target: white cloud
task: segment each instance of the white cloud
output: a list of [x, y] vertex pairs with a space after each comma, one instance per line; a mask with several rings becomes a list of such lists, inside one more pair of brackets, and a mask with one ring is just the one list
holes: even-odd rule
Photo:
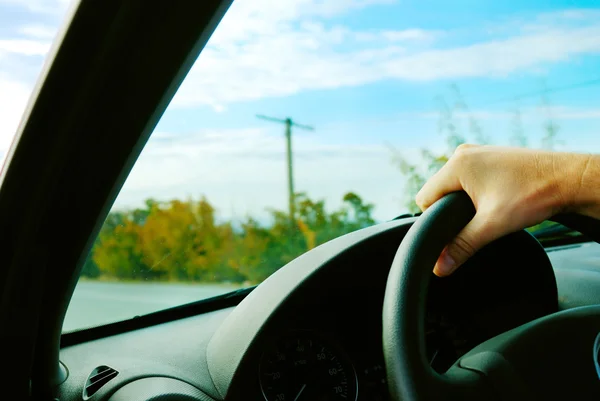
[[544, 63], [562, 61], [581, 54], [600, 52], [600, 23], [598, 26], [565, 30], [550, 30], [546, 32], [452, 49], [434, 50], [424, 52], [410, 56], [388, 61], [382, 71], [384, 76], [408, 80], [420, 80], [453, 79], [471, 77], [505, 76], [511, 73]]
[[24, 109], [25, 109], [30, 93], [30, 87], [22, 83], [10, 79], [0, 74], [0, 152], [2, 156], [0, 159], [4, 159], [4, 155], [10, 144], [19, 124]]
[[11, 18], [9, 11], [13, 8], [20, 8], [29, 12], [26, 22], [15, 27], [12, 32], [6, 32], [0, 39], [0, 159], [3, 159], [10, 144], [16, 132], [44, 59], [50, 48], [52, 39], [56, 32], [69, 2], [68, 0], [0, 0], [0, 14], [2, 19]]
[[[266, 216], [266, 208], [270, 207], [285, 210], [287, 203], [287, 183], [285, 153], [285, 144], [281, 133], [275, 129], [254, 128], [235, 130], [204, 130], [199, 132], [179, 134], [154, 133], [131, 173], [116, 203], [119, 207], [136, 206], [149, 197], [161, 199], [207, 196], [208, 200], [218, 207], [221, 216], [242, 218], [249, 213], [260, 218]], [[330, 208], [339, 207], [344, 192], [353, 191], [368, 196], [367, 201], [377, 201], [377, 217], [383, 219], [392, 217], [401, 209], [402, 177], [391, 163], [391, 152], [382, 142], [369, 145], [329, 143], [325, 142], [316, 135], [307, 134], [294, 137], [294, 161], [296, 190], [308, 192], [312, 198], [324, 198]], [[409, 148], [402, 151], [410, 153]]]
[[421, 29], [409, 29], [401, 31], [382, 31], [380, 36], [386, 40], [393, 41], [402, 41], [413, 40], [428, 41], [432, 40], [437, 37], [439, 33], [433, 31], [429, 31]]
[[[453, 33], [407, 26], [397, 30], [368, 28], [359, 30], [341, 23], [343, 14], [369, 6], [380, 7], [384, 13], [389, 0], [236, 0], [174, 99], [173, 105], [181, 107], [209, 106], [223, 112], [229, 104], [269, 97], [282, 97], [306, 91], [354, 86], [389, 79], [416, 81], [478, 77], [499, 77], [540, 68], [547, 64], [569, 60], [582, 55], [600, 52], [600, 24], [596, 14], [577, 10], [543, 15], [529, 24], [488, 35], [473, 34], [459, 44], [453, 43]], [[249, 128], [242, 130], [207, 130], [189, 133], [155, 133], [132, 172], [117, 204], [133, 205], [150, 196], [161, 198], [206, 194], [224, 215], [255, 213], [268, 206], [286, 208], [286, 184], [284, 146], [280, 131]], [[319, 137], [308, 134], [294, 138], [296, 189], [324, 198], [334, 206], [349, 189], [368, 196], [378, 202], [378, 218], [391, 217], [399, 208], [403, 183], [402, 177], [390, 162], [390, 151], [382, 144], [329, 143]], [[34, 82], [22, 80], [12, 61], [39, 66], [55, 30], [32, 20], [7, 37], [0, 37], [0, 151], [6, 149], [17, 127]], [[62, 0], [25, 2], [14, 0], [0, 0], [24, 7], [35, 13], [63, 14], [67, 3]], [[573, 119], [596, 118], [598, 110], [555, 109], [555, 118]], [[472, 115], [481, 120], [509, 120], [511, 113], [475, 109]], [[419, 117], [432, 120], [438, 117], [437, 113], [423, 112]], [[418, 151], [404, 148], [402, 153], [414, 156]]]
[[600, 19], [594, 18], [599, 13], [574, 10], [547, 14], [496, 37], [471, 32], [469, 44], [453, 45], [435, 40], [441, 37], [452, 37], [452, 32], [428, 31], [417, 27], [398, 31], [382, 30], [354, 30], [346, 26], [325, 24], [326, 18], [366, 4], [350, 1], [318, 2], [314, 0], [297, 0], [276, 3], [275, 7], [266, 6], [265, 1], [240, 1], [234, 3], [199, 58], [174, 100], [174, 105], [191, 107], [206, 105], [222, 109], [231, 103], [270, 97], [288, 96], [305, 91], [353, 86], [389, 79], [412, 81], [425, 81], [479, 77], [504, 77], [516, 72], [525, 71], [540, 73], [543, 65], [569, 60], [580, 55], [600, 53]]
[[19, 28], [18, 32], [23, 35], [32, 38], [36, 39], [49, 40], [53, 39], [56, 34], [56, 27], [40, 24], [27, 24]]
[[49, 49], [51, 44], [47, 42], [33, 40], [21, 39], [10, 39], [6, 40], [0, 39], [0, 55], [3, 53], [9, 53], [18, 55], [29, 56], [45, 56]]
[[72, 1], [70, 0], [0, 0], [0, 7], [4, 4], [23, 8], [30, 12], [35, 14], [58, 15], [62, 15]]
[[0, 40], [0, 165], [4, 160], [5, 156], [19, 125], [23, 113], [28, 102], [35, 78], [28, 81], [24, 78], [25, 71], [31, 68], [32, 64], [29, 58], [34, 58], [40, 67], [42, 58], [38, 55], [45, 50], [44, 45], [34, 41], [21, 40]]

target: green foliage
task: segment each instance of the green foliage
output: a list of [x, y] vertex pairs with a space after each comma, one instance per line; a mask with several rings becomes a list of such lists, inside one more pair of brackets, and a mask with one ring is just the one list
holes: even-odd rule
[[148, 200], [144, 207], [128, 211], [111, 212], [105, 222], [82, 272], [83, 276], [138, 280], [258, 283], [278, 269], [308, 250], [339, 236], [375, 224], [372, 217], [373, 205], [365, 203], [357, 194], [351, 192], [344, 195], [342, 208], [331, 212], [327, 211], [323, 200], [316, 201], [301, 193], [295, 196], [297, 214], [293, 225], [287, 213], [277, 210], [270, 210], [271, 224], [263, 224], [249, 217], [237, 228], [230, 222], [218, 222], [215, 216], [215, 209], [206, 199], [163, 202]]
[[[287, 212], [269, 209], [270, 221], [266, 224], [250, 217], [239, 223], [217, 221], [215, 209], [207, 199], [161, 202], [151, 199], [146, 201], [144, 207], [126, 211], [114, 211], [109, 214], [82, 270], [82, 276], [134, 280], [220, 282], [255, 283], [261, 282], [275, 271], [307, 251], [342, 235], [374, 224], [372, 204], [367, 204], [356, 193], [350, 192], [343, 197], [343, 206], [329, 213], [323, 200], [315, 200], [302, 193], [295, 195], [296, 215], [292, 222]], [[444, 96], [437, 99], [439, 110], [438, 129], [441, 143], [427, 149], [421, 149], [417, 160], [410, 160], [397, 149], [392, 148], [394, 162], [406, 180], [406, 207], [412, 212], [419, 212], [413, 198], [427, 180], [445, 164], [459, 145], [466, 142], [485, 144], [490, 142], [456, 86], [451, 86], [450, 103]], [[557, 142], [558, 126], [553, 120], [547, 98], [542, 98], [547, 115], [541, 146], [552, 150]], [[516, 146], [528, 146], [528, 140], [522, 126], [521, 115], [517, 107], [513, 115], [511, 143]], [[540, 228], [550, 223], [543, 223], [530, 229]]]
[[[459, 145], [467, 142], [481, 145], [490, 144], [490, 138], [486, 135], [470, 110], [456, 85], [451, 85], [450, 90], [450, 102], [444, 97], [436, 98], [439, 113], [438, 122], [438, 133], [445, 148], [436, 152], [429, 149], [420, 149], [420, 160], [410, 160], [400, 151], [390, 145], [392, 152], [392, 160], [406, 180], [404, 208], [413, 214], [420, 211], [414, 200], [417, 193], [427, 180], [447, 162]], [[553, 150], [558, 143], [558, 137], [559, 125], [553, 120], [551, 104], [546, 96], [542, 96], [541, 105], [546, 114], [546, 121], [543, 126], [544, 134], [541, 140], [540, 147], [544, 149]], [[517, 107], [514, 112], [511, 127], [513, 132], [510, 140], [512, 146], [528, 147], [529, 142], [522, 125], [521, 113]], [[551, 223], [544, 223], [531, 228], [532, 231], [546, 226]]]
[[92, 258], [87, 258], [81, 271], [81, 276], [84, 276], [90, 278], [96, 278], [100, 276], [100, 270]]

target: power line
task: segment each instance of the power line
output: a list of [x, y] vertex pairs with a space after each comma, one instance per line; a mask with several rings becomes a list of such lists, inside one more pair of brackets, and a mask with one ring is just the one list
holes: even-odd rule
[[594, 79], [580, 82], [568, 85], [550, 88], [545, 89], [533, 92], [526, 93], [519, 95], [513, 97], [494, 100], [480, 104], [477, 107], [492, 105], [500, 103], [515, 101], [521, 100], [551, 93], [556, 93], [589, 86], [600, 84], [600, 78], [596, 78]]
[[313, 131], [315, 127], [296, 123], [290, 118], [281, 119], [258, 114], [255, 116], [260, 119], [285, 125], [286, 151], [287, 161], [288, 191], [289, 213], [290, 222], [293, 226], [295, 219], [295, 196], [293, 179], [292, 146], [291, 138], [292, 134], [292, 126], [301, 129]]
[[[469, 109], [474, 110], [484, 107], [501, 103], [517, 101], [538, 96], [542, 96], [551, 93], [556, 93], [600, 84], [600, 78], [596, 78], [567, 85], [547, 88], [539, 91], [524, 93], [512, 97], [502, 98], [480, 103], [475, 102], [475, 106], [470, 106]], [[374, 123], [396, 122], [400, 117], [396, 115], [391, 116], [385, 116], [376, 118], [371, 121]], [[362, 120], [360, 121], [364, 122], [366, 121]]]

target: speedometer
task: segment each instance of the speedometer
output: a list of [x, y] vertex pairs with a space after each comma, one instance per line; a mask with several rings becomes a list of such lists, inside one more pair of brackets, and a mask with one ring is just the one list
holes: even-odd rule
[[357, 397], [357, 380], [355, 371], [351, 363], [344, 353], [331, 343], [311, 333], [302, 332], [281, 339], [263, 354], [260, 364], [260, 382], [262, 391], [266, 401], [355, 401]]

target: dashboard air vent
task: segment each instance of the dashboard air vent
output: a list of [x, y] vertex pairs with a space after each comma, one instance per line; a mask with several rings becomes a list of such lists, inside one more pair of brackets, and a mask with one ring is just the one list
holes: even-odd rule
[[102, 365], [97, 367], [92, 371], [87, 380], [83, 392], [83, 399], [86, 400], [93, 396], [98, 390], [111, 380], [118, 375], [117, 371], [111, 367]]

